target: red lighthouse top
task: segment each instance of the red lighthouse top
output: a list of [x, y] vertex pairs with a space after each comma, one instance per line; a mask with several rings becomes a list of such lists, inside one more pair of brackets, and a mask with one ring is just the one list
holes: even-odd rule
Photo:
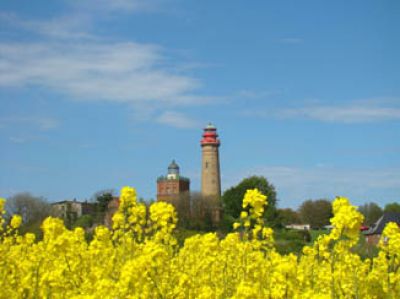
[[218, 138], [218, 134], [216, 132], [216, 127], [210, 123], [209, 123], [205, 129], [204, 127], [204, 132], [202, 136], [201, 144], [202, 146], [207, 145], [214, 145], [219, 146], [220, 144], [220, 142]]

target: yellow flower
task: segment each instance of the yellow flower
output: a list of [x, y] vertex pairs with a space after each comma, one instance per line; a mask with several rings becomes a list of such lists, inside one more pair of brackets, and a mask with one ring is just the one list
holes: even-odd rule
[[234, 230], [238, 229], [241, 225], [240, 223], [236, 222], [234, 223], [233, 224], [233, 228]]
[[6, 203], [5, 199], [0, 197], [0, 213], [3, 213], [4, 211], [5, 201]]
[[[263, 220], [266, 198], [257, 190], [248, 190], [243, 201], [244, 210], [239, 221], [233, 224], [234, 229], [245, 228], [241, 232], [229, 233], [223, 238], [216, 233], [198, 234], [186, 239], [180, 248], [177, 244], [173, 234], [178, 220], [174, 206], [163, 202], [156, 203], [147, 208], [136, 201], [136, 190], [125, 186], [121, 191], [121, 204], [113, 219], [113, 230], [101, 225], [95, 228], [93, 240], [86, 240], [84, 230], [80, 228], [72, 230], [65, 228], [62, 220], [50, 217], [42, 221], [43, 239], [35, 240], [35, 236], [30, 233], [21, 236], [17, 230], [22, 220], [20, 216], [14, 216], [6, 230], [0, 231], [0, 275], [5, 276], [0, 281], [0, 298], [65, 298], [84, 299], [107, 298], [266, 298], [291, 298], [295, 299], [310, 298], [400, 298], [400, 229], [396, 223], [389, 223], [383, 231], [376, 258], [364, 258], [357, 254], [354, 247], [359, 237], [359, 228], [362, 217], [346, 198], [337, 198], [333, 203], [334, 216], [331, 220], [334, 227], [330, 234], [320, 236], [314, 243], [299, 250], [298, 254], [280, 254], [273, 246], [273, 230], [265, 226]], [[0, 200], [0, 230], [4, 225], [4, 200]]]
[[250, 211], [252, 217], [257, 218], [261, 217], [264, 211], [264, 206], [268, 205], [267, 204], [267, 200], [266, 202], [267, 197], [261, 193], [258, 189], [254, 189], [252, 190], [247, 190], [244, 197], [243, 202], [243, 208], [247, 208], [249, 205], [252, 209]]
[[11, 222], [10, 224], [13, 229], [15, 229], [19, 228], [22, 222], [22, 217], [19, 215], [13, 215], [12, 220], [11, 218]]

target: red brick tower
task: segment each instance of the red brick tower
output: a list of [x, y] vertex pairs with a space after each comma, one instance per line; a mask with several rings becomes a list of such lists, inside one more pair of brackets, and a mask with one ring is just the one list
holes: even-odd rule
[[168, 172], [167, 176], [160, 176], [157, 180], [157, 201], [167, 201], [173, 203], [178, 200], [181, 195], [186, 192], [189, 192], [190, 186], [190, 180], [180, 175], [179, 171], [179, 167], [173, 159], [168, 168]]

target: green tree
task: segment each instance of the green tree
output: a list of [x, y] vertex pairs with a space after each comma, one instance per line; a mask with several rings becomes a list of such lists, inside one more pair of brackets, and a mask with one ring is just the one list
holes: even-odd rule
[[323, 199], [317, 200], [307, 200], [303, 202], [299, 209], [299, 214], [301, 219], [305, 224], [309, 224], [313, 228], [321, 228], [325, 225], [328, 225], [330, 222], [330, 218], [333, 216], [332, 211], [332, 207], [330, 201]]
[[373, 224], [382, 216], [383, 212], [382, 208], [378, 205], [375, 203], [371, 202], [363, 205], [359, 207], [359, 212], [363, 214], [365, 218], [364, 223], [369, 226]]
[[384, 212], [395, 212], [400, 213], [400, 204], [396, 202], [392, 202], [394, 203], [389, 203], [385, 205], [384, 210]]
[[113, 199], [113, 192], [111, 191], [100, 191], [95, 194], [95, 199], [98, 205], [98, 207], [99, 211], [104, 212], [107, 210], [109, 202]]
[[277, 195], [274, 186], [268, 182], [266, 178], [262, 176], [252, 176], [242, 180], [238, 185], [232, 187], [224, 192], [222, 196], [222, 202], [223, 206], [224, 214], [233, 218], [233, 219], [237, 219], [239, 217], [242, 210], [242, 206], [243, 198], [247, 190], [256, 188], [265, 195], [267, 196], [268, 205], [265, 212], [265, 217], [269, 225], [276, 225], [277, 217], [276, 205], [277, 201]]
[[[215, 229], [212, 219], [212, 211], [215, 207], [215, 201], [211, 198], [204, 196], [198, 192], [192, 192], [184, 195], [181, 199], [183, 199], [184, 203], [183, 207], [187, 208], [187, 204], [189, 204], [189, 212], [184, 213], [188, 216], [186, 223], [183, 223], [183, 227], [187, 229], [191, 229], [203, 231], [211, 231]], [[189, 196], [189, 201], [188, 203], [185, 196]], [[182, 205], [178, 210], [178, 216], [180, 208], [181, 210]]]
[[81, 227], [85, 229], [92, 227], [93, 223], [93, 216], [91, 215], [83, 215], [80, 217], [75, 221], [73, 226], [76, 227]]
[[47, 217], [51, 215], [51, 207], [49, 203], [42, 197], [33, 196], [33, 195], [27, 192], [19, 193], [7, 199], [6, 204], [6, 210], [9, 217], [15, 214], [21, 215], [23, 221], [20, 229], [21, 233], [31, 232], [35, 234], [39, 239], [42, 234], [40, 227], [43, 220]]
[[290, 224], [297, 224], [301, 223], [300, 217], [297, 211], [295, 211], [290, 208], [286, 208], [284, 209], [278, 209], [279, 220], [283, 226]]
[[105, 214], [106, 214], [108, 208], [108, 204], [112, 201], [114, 197], [113, 194], [113, 190], [102, 190], [104, 191], [99, 191], [95, 193], [93, 197], [96, 204], [96, 213], [94, 221], [97, 223], [104, 223]]

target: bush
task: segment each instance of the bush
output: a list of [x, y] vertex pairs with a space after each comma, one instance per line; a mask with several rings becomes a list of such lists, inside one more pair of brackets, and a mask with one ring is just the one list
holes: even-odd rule
[[277, 251], [281, 254], [295, 253], [300, 254], [303, 246], [304, 246], [311, 241], [311, 236], [308, 230], [294, 230], [282, 229], [280, 230], [276, 230], [275, 233], [276, 247]]
[[74, 223], [73, 227], [75, 228], [77, 227], [81, 227], [85, 229], [92, 227], [94, 222], [93, 216], [89, 215], [83, 215], [77, 219]]

